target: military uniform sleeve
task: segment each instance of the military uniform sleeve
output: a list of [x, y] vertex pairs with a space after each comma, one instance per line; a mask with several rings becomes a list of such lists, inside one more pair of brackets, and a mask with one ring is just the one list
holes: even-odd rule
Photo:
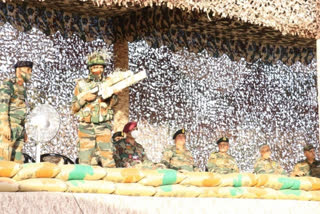
[[119, 143], [117, 142], [118, 143], [114, 143], [114, 150], [113, 157], [116, 164], [116, 167], [121, 167], [120, 164], [120, 160], [121, 160], [120, 158], [118, 146]]
[[143, 161], [148, 161], [148, 159], [146, 155], [145, 151], [142, 145], [140, 144], [138, 144], [139, 148], [139, 151], [142, 158], [141, 158], [143, 163]]
[[207, 167], [209, 172], [216, 172], [218, 169], [219, 168], [216, 164], [216, 157], [215, 153], [211, 153], [209, 158], [208, 160]]
[[72, 109], [73, 113], [75, 113], [79, 111], [83, 105], [87, 104], [86, 103], [85, 98], [84, 100], [83, 96], [80, 96], [80, 91], [79, 82], [77, 82], [77, 84], [75, 88], [74, 93], [72, 100]]
[[125, 163], [129, 163], [130, 165], [130, 160], [127, 153], [126, 152], [126, 146], [124, 141], [120, 141], [118, 144], [117, 151], [117, 156], [119, 164], [119, 167], [125, 167]]
[[11, 81], [3, 81], [0, 85], [0, 119], [1, 125], [5, 124], [9, 125], [9, 105], [11, 97], [13, 93], [13, 85]]
[[163, 164], [168, 168], [170, 168], [170, 161], [173, 155], [173, 153], [170, 148], [166, 148], [163, 154], [163, 156], [161, 162]]
[[265, 168], [262, 163], [261, 161], [257, 161], [254, 166], [254, 173], [259, 174], [266, 174], [267, 173], [265, 169], [263, 168]]
[[308, 164], [306, 163], [297, 163], [294, 167], [294, 168], [291, 174], [293, 176], [309, 176], [310, 172], [310, 168]]
[[239, 173], [239, 169], [236, 162], [234, 158], [233, 157], [233, 162], [234, 164], [233, 169], [232, 169], [234, 173]]

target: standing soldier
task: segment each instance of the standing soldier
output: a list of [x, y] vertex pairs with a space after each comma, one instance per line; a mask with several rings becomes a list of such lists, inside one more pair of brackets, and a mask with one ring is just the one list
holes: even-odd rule
[[117, 164], [117, 167], [124, 167], [129, 168], [127, 167], [143, 166], [144, 162], [144, 161], [149, 162], [147, 158], [143, 147], [141, 144], [137, 143], [135, 139], [139, 136], [139, 133], [137, 127], [137, 122], [128, 122], [124, 127], [123, 132], [126, 133], [126, 138], [122, 139], [121, 140], [117, 142], [116, 147], [115, 159]]
[[98, 96], [99, 86], [106, 80], [103, 76], [104, 69], [106, 65], [103, 55], [99, 53], [93, 53], [88, 59], [88, 67], [90, 72], [89, 77], [78, 81], [74, 91], [74, 96], [72, 102], [72, 111], [80, 116], [80, 121], [78, 133], [79, 139], [79, 164], [85, 164], [96, 165], [100, 162], [103, 167], [115, 167], [115, 163], [113, 157], [114, 146], [111, 140], [112, 124], [114, 113], [112, 107], [117, 104], [118, 99], [117, 95], [112, 94], [104, 100], [99, 94]]
[[291, 172], [291, 176], [298, 176], [296, 177], [303, 176], [309, 176], [311, 175], [310, 170], [316, 168], [320, 163], [320, 161], [315, 160], [315, 149], [313, 145], [311, 144], [306, 144], [308, 145], [304, 146], [304, 154], [306, 158], [305, 160], [301, 161], [296, 164], [292, 173]]
[[227, 154], [227, 152], [229, 148], [229, 139], [225, 137], [221, 137], [217, 142], [219, 148], [219, 152], [212, 152], [210, 156], [207, 165], [208, 171], [211, 172], [223, 174], [234, 173], [239, 172], [239, 170], [233, 157]]
[[186, 145], [185, 147], [186, 141], [185, 129], [180, 129], [173, 135], [173, 139], [175, 143], [175, 145], [171, 146], [164, 151], [161, 163], [165, 165], [166, 167], [177, 170], [181, 170], [192, 171], [195, 169], [194, 162], [191, 152], [187, 150]]
[[265, 144], [260, 147], [260, 152], [261, 156], [256, 162], [254, 166], [254, 173], [259, 174], [279, 174], [286, 175], [287, 173], [280, 165], [280, 164], [272, 160], [271, 161], [270, 155], [271, 157], [271, 152], [270, 147], [266, 144]]
[[14, 80], [6, 80], [1, 83], [0, 88], [0, 124], [1, 122], [0, 131], [0, 160], [13, 160], [19, 163], [23, 163], [24, 159], [22, 154], [22, 150], [26, 137], [24, 125], [26, 116], [26, 92], [25, 83], [30, 81], [32, 70], [33, 63], [29, 61], [19, 61], [15, 66], [15, 74], [16, 76]]

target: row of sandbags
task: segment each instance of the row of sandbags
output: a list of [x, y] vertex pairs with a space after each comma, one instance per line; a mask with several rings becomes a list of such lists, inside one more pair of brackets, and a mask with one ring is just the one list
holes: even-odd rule
[[320, 201], [320, 191], [288, 190], [275, 190], [270, 188], [256, 187], [203, 187], [187, 186], [179, 184], [165, 185], [156, 187], [143, 185], [138, 183], [118, 183], [102, 180], [74, 180], [64, 181], [54, 178], [37, 178], [18, 181], [8, 178], [1, 177], [0, 180], [0, 191], [12, 192], [17, 191], [22, 191], [26, 192], [35, 191], [65, 192], [82, 193], [97, 193], [112, 194], [132, 196], [144, 196], [167, 197], [214, 197], [237, 198], [268, 199], [282, 199], [305, 200], [309, 200]]
[[179, 184], [185, 186], [208, 187], [260, 187], [269, 188], [277, 190], [302, 190], [309, 191], [320, 190], [320, 179], [313, 177], [288, 177], [279, 175], [255, 174], [248, 173], [218, 174], [207, 172], [191, 172], [181, 173], [177, 171], [169, 169], [149, 170], [141, 170], [133, 168], [103, 168], [98, 166], [80, 165], [65, 165], [59, 166], [55, 164], [46, 162], [38, 163], [30, 163], [21, 165], [14, 162], [4, 161], [0, 161], [0, 177], [4, 177], [11, 178], [16, 181], [20, 181], [35, 178], [55, 178], [63, 181], [82, 180], [100, 180], [109, 181], [115, 183], [137, 183], [146, 186], [151, 186], [155, 187], [175, 184]]

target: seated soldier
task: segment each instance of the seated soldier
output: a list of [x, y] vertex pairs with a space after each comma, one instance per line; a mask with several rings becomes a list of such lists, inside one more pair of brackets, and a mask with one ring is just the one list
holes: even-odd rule
[[117, 167], [133, 167], [136, 165], [140, 164], [146, 160], [147, 160], [147, 158], [144, 149], [141, 144], [137, 143], [135, 139], [139, 136], [138, 130], [136, 122], [130, 122], [125, 125], [125, 126], [123, 130], [124, 133], [126, 133], [126, 138], [124, 138], [117, 142], [116, 146], [115, 144], [116, 149], [114, 157], [116, 164]]
[[265, 144], [260, 147], [260, 151], [261, 157], [257, 159], [257, 160], [254, 166], [254, 173], [259, 174], [279, 174], [286, 175], [287, 173], [280, 165], [280, 164], [272, 160], [271, 161], [270, 155], [271, 157], [271, 152], [270, 147], [266, 144]]
[[194, 162], [191, 152], [187, 150], [186, 145], [185, 147], [186, 141], [185, 129], [180, 129], [175, 133], [173, 137], [175, 144], [175, 145], [169, 147], [164, 151], [161, 163], [165, 165], [168, 168], [179, 170], [193, 171], [195, 169]]
[[234, 173], [239, 172], [239, 170], [233, 157], [227, 154], [227, 152], [229, 148], [229, 139], [225, 137], [221, 137], [217, 142], [219, 148], [219, 152], [215, 152], [211, 153], [207, 164], [207, 168], [209, 172], [211, 172], [223, 174]]
[[291, 172], [291, 176], [298, 176], [296, 177], [303, 176], [310, 176], [311, 174], [311, 168], [316, 168], [320, 163], [320, 161], [315, 160], [315, 150], [313, 145], [312, 144], [308, 144], [303, 148], [304, 150], [304, 154], [306, 158], [305, 160], [299, 162], [295, 165], [292, 174]]

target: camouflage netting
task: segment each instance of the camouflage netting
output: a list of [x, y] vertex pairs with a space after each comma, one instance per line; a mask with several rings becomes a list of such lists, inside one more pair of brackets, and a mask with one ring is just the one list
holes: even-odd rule
[[[258, 0], [249, 1], [241, 0], [227, 0], [223, 1], [213, 0], [156, 0], [107, 0], [84, 0], [80, 2], [76, 1], [70, 1], [60, 0], [40, 2], [36, 0], [30, 0], [27, 2], [32, 2], [41, 5], [56, 9], [61, 8], [66, 11], [89, 14], [110, 15], [127, 13], [140, 8], [166, 5], [165, 6], [171, 9], [176, 8], [190, 12], [195, 11], [199, 13], [206, 13], [208, 21], [213, 16], [218, 16], [226, 18], [233, 18], [245, 22], [272, 28], [278, 30], [284, 34], [296, 35], [307, 38], [316, 38], [318, 30], [317, 25], [317, 0], [285, 0], [281, 1], [275, 0], [270, 1]], [[13, 2], [22, 2], [17, 0]]]
[[57, 165], [46, 162], [20, 165], [14, 162], [0, 161], [0, 192], [14, 192], [18, 191], [27, 192], [37, 191], [60, 192], [91, 193], [98, 193], [122, 195], [137, 196], [172, 197], [211, 197], [234, 198], [275, 199], [287, 199], [313, 201], [320, 201], [320, 179], [313, 177], [304, 177], [296, 178], [277, 175], [242, 173], [229, 174], [225, 175], [205, 172], [196, 172], [182, 173], [171, 169], [151, 170], [136, 169], [132, 168], [124, 169], [120, 168], [116, 169], [112, 169], [82, 165]]
[[[173, 53], [168, 47], [152, 48], [145, 41], [129, 43], [129, 68], [135, 72], [145, 69], [150, 78], [130, 88], [130, 119], [139, 121], [139, 127], [143, 135], [137, 140], [145, 147], [148, 157], [155, 162], [160, 161], [164, 147], [173, 143], [172, 134], [183, 126], [188, 130], [187, 146], [192, 152], [197, 163], [204, 169], [209, 153], [217, 149], [215, 142], [222, 135], [227, 135], [231, 141], [230, 153], [235, 157], [241, 170], [250, 172], [257, 156], [259, 144], [267, 143], [272, 147], [273, 159], [278, 160], [288, 172], [295, 163], [303, 158], [302, 147], [307, 142], [318, 145], [318, 126], [316, 76], [316, 64], [314, 59], [308, 66], [297, 62], [290, 67], [279, 61], [274, 64], [263, 63], [260, 59], [255, 63], [249, 63], [243, 59], [238, 62], [231, 60], [226, 54], [219, 57], [212, 57], [205, 51], [198, 54], [191, 53], [186, 49]], [[35, 28], [26, 33], [17, 30], [7, 23], [0, 28], [0, 80], [13, 76], [12, 66], [19, 60], [33, 60], [34, 70], [31, 84], [28, 87], [28, 102], [30, 110], [37, 104], [46, 102], [55, 107], [61, 116], [61, 127], [57, 136], [51, 141], [43, 145], [42, 151], [62, 154], [74, 160], [77, 156], [77, 120], [70, 112], [70, 104], [75, 84], [74, 80], [89, 75], [84, 59], [87, 54], [99, 48], [105, 48], [112, 52], [114, 46], [108, 46], [101, 40], [85, 42], [76, 36], [64, 38], [59, 32], [52, 36], [46, 36]], [[35, 158], [34, 142], [30, 138], [25, 147], [25, 152]], [[107, 73], [113, 71], [113, 60], [108, 62]], [[259, 58], [256, 51], [253, 56]]]
[[190, 51], [198, 53], [206, 49], [211, 56], [218, 57], [226, 54], [233, 60], [238, 60], [243, 57], [249, 62], [254, 62], [259, 59], [269, 63], [275, 63], [278, 59], [289, 65], [299, 61], [305, 64], [309, 64], [314, 57], [316, 48], [314, 39], [299, 38], [294, 36], [282, 36], [280, 32], [269, 28], [261, 27], [234, 20], [233, 19], [213, 17], [211, 22], [206, 22], [206, 16], [196, 13], [188, 13], [177, 9], [171, 10], [166, 7], [162, 7], [146, 8], [129, 13], [117, 16], [102, 18], [97, 16], [81, 15], [64, 11], [35, 6], [26, 4], [0, 3], [0, 24], [8, 22], [17, 29], [25, 32], [30, 30], [34, 27], [38, 28], [47, 35], [51, 35], [58, 31], [66, 38], [75, 34], [85, 41], [91, 41], [98, 38], [102, 39], [108, 44], [113, 43], [118, 40], [124, 39], [131, 42], [144, 39], [153, 47], [160, 47], [164, 45], [168, 47], [173, 51], [177, 51], [186, 48]]

